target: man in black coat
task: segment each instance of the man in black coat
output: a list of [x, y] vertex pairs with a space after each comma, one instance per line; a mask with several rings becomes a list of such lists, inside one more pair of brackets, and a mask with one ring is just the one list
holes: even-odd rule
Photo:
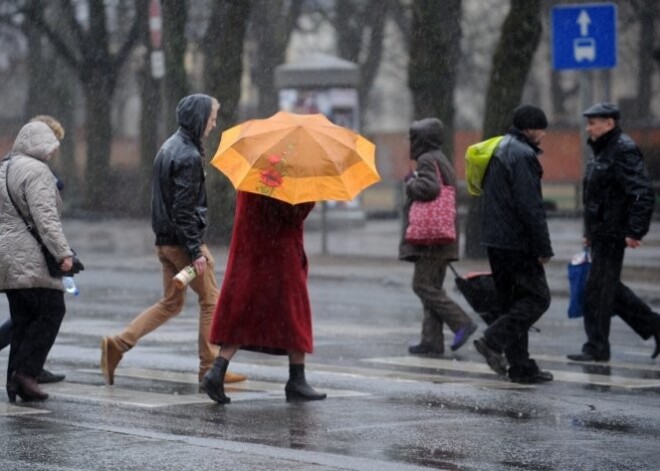
[[550, 306], [550, 293], [543, 266], [553, 256], [541, 191], [541, 179], [543, 171], [538, 159], [541, 150], [539, 146], [548, 124], [545, 114], [541, 109], [531, 105], [522, 105], [515, 109], [513, 115], [513, 125], [498, 145], [490, 161], [483, 181], [482, 214], [482, 244], [486, 246], [489, 260], [502, 312], [474, 344], [478, 352], [484, 356], [491, 369], [503, 376], [508, 374], [511, 381], [519, 383], [538, 383], [550, 381], [554, 378], [551, 373], [541, 370], [528, 353], [528, 330]]
[[591, 248], [592, 264], [586, 286], [584, 323], [587, 339], [581, 353], [568, 355], [569, 359], [576, 361], [608, 361], [610, 357], [609, 335], [611, 318], [616, 312], [643, 340], [654, 336], [656, 344], [652, 359], [660, 355], [660, 315], [654, 312], [628, 288], [620, 280], [625, 248], [637, 249], [649, 229], [653, 211], [655, 195], [640, 150], [631, 138], [623, 132], [619, 125], [620, 113], [618, 107], [610, 103], [597, 103], [582, 113], [587, 119], [586, 131], [589, 136], [588, 143], [594, 155], [587, 165], [583, 185], [585, 244]]
[[[178, 129], [161, 147], [154, 161], [152, 181], [152, 207], [151, 216], [158, 258], [161, 265], [163, 284], [163, 298], [140, 314], [118, 335], [103, 337], [101, 344], [101, 370], [108, 385], [114, 384], [114, 372], [124, 353], [134, 347], [138, 340], [181, 312], [185, 298], [186, 288], [177, 289], [171, 279], [186, 266], [193, 265], [197, 276], [190, 282], [190, 286], [197, 295], [200, 309], [198, 347], [200, 361], [198, 375], [200, 381], [217, 356], [218, 348], [210, 343], [209, 336], [213, 313], [218, 294], [218, 289], [214, 271], [214, 260], [204, 241], [206, 226], [207, 200], [205, 188], [204, 152], [202, 141], [215, 127], [220, 103], [214, 98], [200, 93], [181, 98], [176, 110]], [[244, 381], [245, 376], [228, 373], [225, 382]]]

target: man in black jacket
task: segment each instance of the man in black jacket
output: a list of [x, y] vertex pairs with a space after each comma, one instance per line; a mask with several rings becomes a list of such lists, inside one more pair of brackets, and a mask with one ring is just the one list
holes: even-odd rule
[[[189, 284], [198, 297], [200, 312], [198, 345], [200, 363], [198, 375], [200, 381], [217, 356], [217, 347], [209, 343], [209, 332], [218, 291], [214, 270], [214, 260], [203, 240], [207, 224], [207, 203], [205, 187], [204, 154], [202, 140], [215, 128], [219, 103], [215, 98], [201, 94], [195, 94], [183, 98], [178, 104], [176, 112], [179, 128], [161, 147], [154, 161], [152, 183], [152, 228], [156, 237], [157, 256], [161, 264], [163, 279], [163, 298], [136, 317], [120, 334], [102, 338], [101, 369], [107, 384], [114, 385], [114, 372], [124, 353], [136, 345], [138, 340], [181, 312], [185, 298], [186, 288], [177, 289], [172, 280], [175, 275], [185, 267], [192, 264], [197, 275]], [[229, 375], [224, 382], [244, 381], [245, 375]]]
[[588, 143], [593, 152], [593, 157], [587, 164], [583, 185], [585, 244], [591, 248], [592, 264], [586, 286], [584, 323], [587, 339], [581, 353], [568, 355], [569, 359], [576, 361], [608, 361], [610, 357], [609, 335], [611, 318], [616, 312], [643, 340], [654, 336], [656, 344], [652, 359], [660, 355], [660, 315], [654, 312], [628, 288], [620, 280], [625, 248], [637, 249], [649, 229], [653, 211], [655, 195], [639, 149], [631, 138], [623, 133], [619, 125], [620, 113], [617, 106], [610, 103], [597, 103], [582, 113], [587, 119], [586, 131], [589, 136]]
[[482, 214], [482, 244], [486, 246], [489, 260], [502, 312], [474, 344], [478, 352], [484, 356], [491, 369], [503, 376], [508, 374], [511, 381], [519, 383], [539, 383], [553, 380], [552, 374], [541, 370], [528, 353], [528, 330], [548, 308], [550, 303], [550, 293], [543, 266], [553, 256], [541, 191], [542, 168], [538, 160], [539, 146], [547, 127], [547, 120], [544, 111], [532, 105], [522, 105], [515, 109], [513, 115], [513, 126], [499, 143], [490, 161], [483, 181]]

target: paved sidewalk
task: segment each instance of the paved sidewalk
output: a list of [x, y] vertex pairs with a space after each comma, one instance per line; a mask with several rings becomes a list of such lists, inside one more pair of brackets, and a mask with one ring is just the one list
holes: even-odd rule
[[[310, 259], [310, 276], [344, 279], [362, 279], [397, 284], [411, 284], [413, 264], [398, 261], [397, 257], [401, 223], [395, 219], [380, 220], [369, 220], [363, 227], [331, 230], [327, 237], [328, 254], [321, 253], [321, 233], [317, 230], [307, 230], [305, 236], [306, 251]], [[71, 219], [63, 221], [65, 231], [70, 241], [90, 270], [100, 266], [113, 267], [119, 270], [147, 270], [158, 269], [158, 263], [154, 255], [153, 238], [149, 221], [145, 219], [118, 219], [99, 221]], [[623, 279], [632, 289], [649, 302], [660, 306], [660, 232], [656, 222], [640, 249], [626, 251]], [[581, 220], [576, 218], [550, 218], [549, 225], [555, 256], [546, 269], [551, 290], [556, 295], [567, 295], [566, 265], [572, 256], [581, 250]], [[463, 259], [454, 265], [462, 275], [473, 271], [488, 271], [488, 262], [484, 260], [467, 260]], [[227, 247], [214, 246], [210, 248], [215, 258], [218, 274], [224, 273], [227, 256]]]

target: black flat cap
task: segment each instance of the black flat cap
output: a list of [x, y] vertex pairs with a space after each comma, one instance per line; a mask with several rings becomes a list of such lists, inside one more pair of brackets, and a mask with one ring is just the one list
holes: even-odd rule
[[581, 114], [586, 117], [591, 117], [612, 118], [616, 120], [620, 119], [620, 112], [618, 106], [612, 103], [604, 102], [599, 103], [595, 104], [590, 107]]

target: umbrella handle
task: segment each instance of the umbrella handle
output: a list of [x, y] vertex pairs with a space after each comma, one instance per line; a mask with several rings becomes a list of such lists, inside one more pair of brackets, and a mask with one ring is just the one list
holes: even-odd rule
[[448, 265], [450, 269], [453, 273], [455, 277], [460, 278], [460, 276], [456, 270], [453, 266], [451, 262], [449, 262]]

